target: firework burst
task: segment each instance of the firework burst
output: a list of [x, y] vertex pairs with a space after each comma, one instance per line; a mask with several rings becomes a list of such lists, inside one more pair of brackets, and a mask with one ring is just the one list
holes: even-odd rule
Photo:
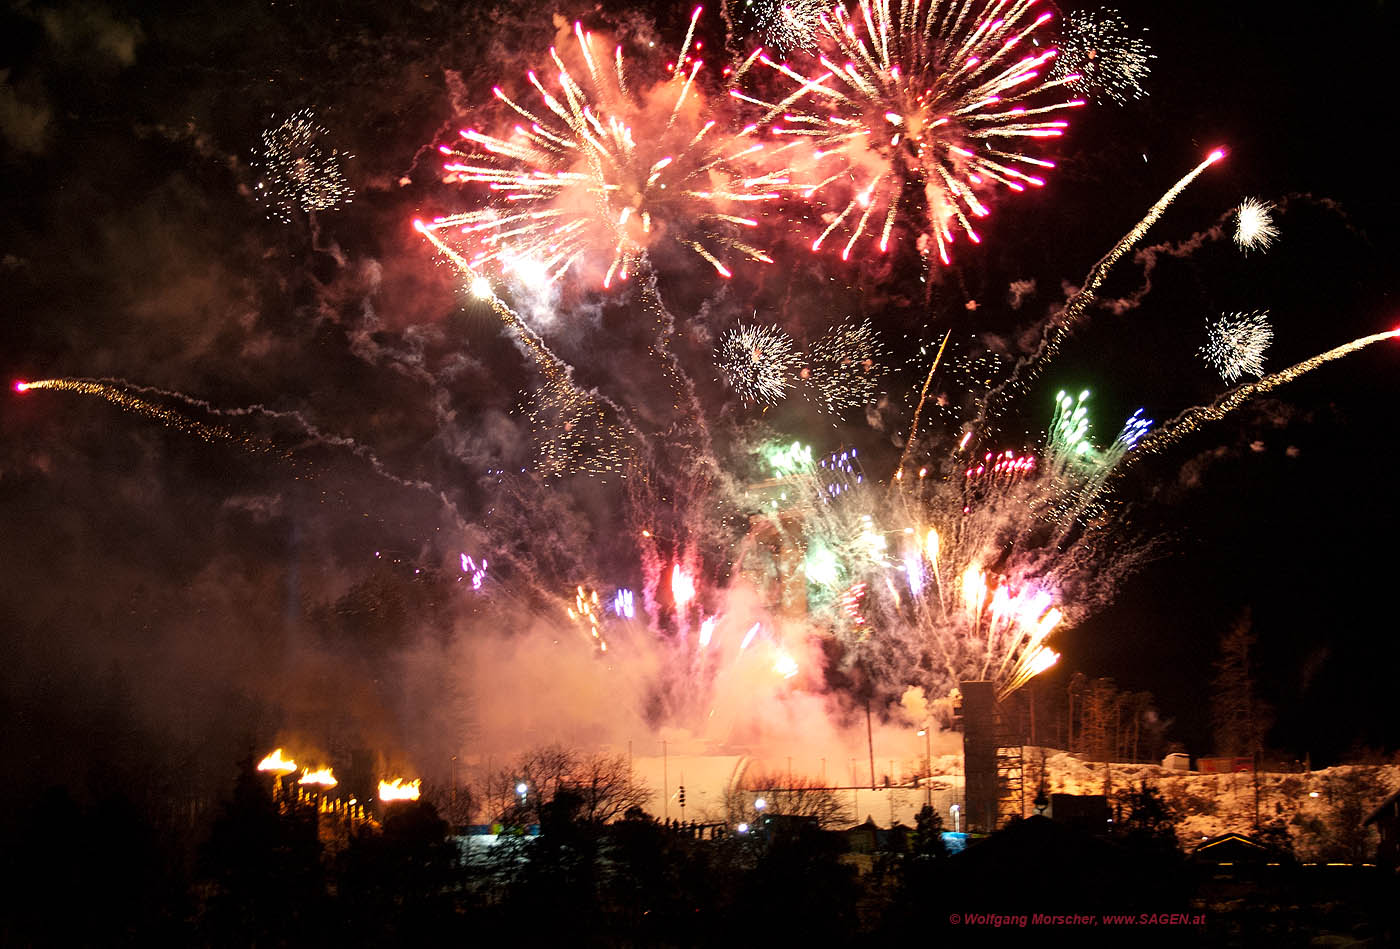
[[575, 267], [597, 274], [605, 288], [635, 272], [648, 252], [664, 241], [687, 248], [726, 278], [732, 275], [726, 260], [734, 256], [771, 264], [771, 258], [738, 235], [759, 225], [751, 215], [754, 205], [777, 198], [780, 175], [747, 175], [740, 164], [761, 149], [755, 124], [729, 134], [708, 113], [695, 80], [702, 65], [690, 49], [700, 11], [697, 7], [669, 78], [654, 90], [629, 90], [621, 46], [605, 51], [602, 40], [575, 24], [576, 49], [569, 63], [553, 48], [549, 52], [558, 83], [551, 88], [532, 71], [527, 76], [542, 105], [528, 108], [496, 86], [494, 95], [518, 120], [503, 138], [466, 128], [456, 143], [442, 146], [447, 181], [483, 185], [496, 199], [488, 207], [434, 219], [423, 226], [456, 247], [474, 277], [483, 269], [512, 273], [531, 281], [553, 282]]
[[821, 25], [821, 18], [830, 8], [829, 0], [771, 0], [761, 14], [761, 28], [769, 45], [780, 51], [810, 50], [815, 48]]
[[862, 407], [873, 401], [878, 391], [878, 368], [885, 350], [868, 318], [859, 324], [848, 322], [841, 324], [817, 341], [809, 350], [807, 365], [799, 373], [812, 389], [815, 403], [825, 412], [835, 415], [849, 409]]
[[575, 474], [598, 476], [618, 475], [624, 472], [627, 459], [626, 431], [608, 419], [606, 409], [591, 395], [578, 389], [567, 375], [561, 373], [548, 376], [522, 410], [532, 433], [536, 449], [535, 470], [544, 477], [552, 478]]
[[1236, 228], [1234, 234], [1234, 240], [1237, 246], [1246, 253], [1252, 250], [1265, 251], [1271, 246], [1279, 233], [1272, 220], [1271, 211], [1275, 208], [1272, 204], [1253, 198], [1245, 198], [1236, 210]]
[[1067, 126], [1063, 112], [1084, 103], [1064, 91], [1074, 78], [1049, 79], [1047, 74], [1056, 50], [1032, 51], [1030, 37], [1052, 14], [1033, 11], [1034, 0], [974, 0], [946, 5], [922, 0], [862, 0], [853, 14], [836, 4], [821, 16], [818, 37], [820, 74], [811, 79], [762, 55], [758, 59], [798, 87], [774, 103], [733, 92], [737, 98], [765, 107], [764, 121], [783, 115], [773, 132], [790, 138], [799, 157], [792, 166], [808, 165], [805, 195], [831, 197], [826, 227], [811, 245], [815, 252], [838, 230], [846, 237], [840, 254], [846, 259], [863, 235], [877, 239], [880, 250], [887, 249], [897, 217], [918, 217], [907, 195], [922, 191], [921, 251], [935, 249], [945, 263], [956, 230], [975, 242], [980, 240], [971, 220], [989, 214], [984, 198], [997, 186], [1019, 191], [1045, 184], [1041, 175], [1054, 163], [1016, 151], [1018, 143], [1058, 137]]
[[798, 357], [791, 337], [776, 326], [740, 326], [724, 334], [716, 354], [719, 365], [730, 385], [746, 401], [774, 405], [785, 398], [798, 363]]
[[326, 146], [327, 131], [315, 121], [314, 113], [310, 109], [300, 111], [261, 134], [261, 147], [254, 151], [253, 169], [259, 177], [254, 189], [257, 199], [266, 207], [269, 218], [288, 224], [297, 210], [308, 212], [330, 210], [350, 202], [354, 194], [341, 169], [341, 161], [354, 156]]
[[1225, 381], [1233, 383], [1249, 374], [1259, 379], [1264, 373], [1264, 353], [1273, 341], [1273, 332], [1266, 310], [1247, 313], [1226, 313], [1208, 327], [1208, 341], [1198, 352], [1206, 362], [1218, 371]]
[[1111, 8], [1095, 11], [1076, 11], [1068, 14], [1059, 38], [1059, 54], [1050, 75], [1058, 79], [1076, 75], [1073, 88], [1097, 102], [1110, 102], [1120, 105], [1148, 95], [1142, 84], [1150, 72], [1153, 55], [1150, 45]]
[[811, 463], [791, 468], [779, 482], [760, 482], [758, 502], [780, 491], [786, 502], [765, 516], [761, 535], [785, 557], [801, 558], [806, 604], [815, 622], [843, 643], [847, 661], [867, 668], [878, 678], [905, 685], [916, 684], [941, 698], [966, 679], [991, 679], [1005, 696], [1056, 661], [1045, 641], [1065, 617], [1059, 602], [1062, 578], [1052, 575], [1056, 560], [1031, 540], [1040, 522], [1032, 510], [1062, 489], [1057, 481], [1042, 477], [1031, 455], [1004, 452], [987, 458], [989, 470], [951, 479], [951, 469], [895, 492], [851, 477], [840, 492], [829, 489], [834, 470]]

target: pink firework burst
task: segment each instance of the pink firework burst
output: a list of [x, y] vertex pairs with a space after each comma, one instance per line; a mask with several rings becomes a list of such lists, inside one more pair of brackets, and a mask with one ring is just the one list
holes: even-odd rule
[[1042, 176], [1054, 163], [1021, 150], [1032, 142], [1060, 136], [1068, 125], [1064, 113], [1085, 103], [1064, 91], [1078, 76], [1047, 79], [1056, 50], [1034, 46], [1032, 36], [1053, 15], [1032, 0], [861, 0], [853, 13], [837, 3], [820, 18], [817, 63], [822, 71], [812, 78], [760, 54], [759, 60], [797, 87], [782, 98], [771, 102], [734, 92], [735, 97], [765, 108], [764, 121], [778, 121], [773, 134], [791, 138], [783, 157], [810, 180], [803, 193], [826, 203], [825, 228], [811, 244], [814, 251], [840, 232], [844, 259], [864, 235], [876, 240], [881, 251], [887, 250], [896, 219], [910, 216], [909, 195], [923, 191], [926, 220], [919, 223], [921, 250], [935, 249], [944, 264], [957, 231], [978, 242], [973, 220], [988, 214], [987, 195], [997, 189], [1020, 191], [1045, 184]]
[[484, 185], [494, 200], [478, 209], [436, 218], [419, 228], [473, 272], [514, 273], [532, 282], [553, 282], [572, 269], [598, 277], [605, 288], [629, 277], [645, 257], [667, 242], [690, 250], [727, 278], [733, 256], [771, 263], [771, 257], [739, 236], [757, 227], [753, 206], [778, 198], [779, 175], [748, 171], [753, 155], [764, 148], [754, 124], [731, 134], [710, 112], [695, 79], [704, 64], [691, 52], [700, 8], [696, 8], [668, 79], [653, 88], [629, 89], [621, 45], [608, 53], [602, 40], [574, 24], [575, 45], [567, 59], [552, 47], [548, 53], [556, 72], [552, 84], [529, 71], [527, 78], [541, 104], [526, 107], [497, 86], [494, 94], [517, 118], [512, 130], [499, 136], [464, 128], [457, 143], [440, 146], [448, 180]]

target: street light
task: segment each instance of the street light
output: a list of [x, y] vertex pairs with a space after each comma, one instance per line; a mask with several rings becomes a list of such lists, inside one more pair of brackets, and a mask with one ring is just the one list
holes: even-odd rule
[[755, 800], [754, 806], [757, 811], [762, 812], [766, 808], [767, 804], [766, 800], [761, 797]]

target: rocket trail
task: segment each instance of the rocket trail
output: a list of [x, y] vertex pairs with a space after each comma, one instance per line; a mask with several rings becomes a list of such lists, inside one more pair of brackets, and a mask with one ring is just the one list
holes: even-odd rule
[[1058, 353], [1065, 340], [1071, 335], [1091, 305], [1096, 302], [1098, 290], [1115, 264], [1137, 244], [1171, 204], [1199, 175], [1225, 157], [1225, 150], [1217, 147], [1198, 165], [1171, 187], [1148, 211], [1089, 271], [1082, 287], [1070, 298], [1052, 326], [1048, 327], [1036, 351], [1019, 362], [1008, 379], [989, 392], [978, 420], [978, 426], [993, 414], [993, 406], [1008, 388], [1030, 384]]
[[1255, 397], [1268, 392], [1328, 363], [1364, 349], [1378, 342], [1389, 339], [1400, 339], [1400, 328], [1393, 330], [1362, 337], [1317, 355], [1251, 383], [1234, 388], [1211, 405], [1188, 408], [1141, 441], [1139, 447], [1145, 451], [1158, 453], [1195, 431], [1203, 424], [1220, 420]]

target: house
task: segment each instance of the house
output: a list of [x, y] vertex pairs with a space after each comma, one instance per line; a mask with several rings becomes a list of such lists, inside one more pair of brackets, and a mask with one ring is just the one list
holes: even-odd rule
[[1196, 863], [1213, 866], [1259, 866], [1279, 862], [1279, 856], [1273, 849], [1244, 834], [1232, 832], [1206, 839], [1192, 852], [1191, 859]]
[[908, 852], [908, 828], [897, 823], [888, 829], [884, 829], [875, 824], [872, 817], [868, 816], [865, 822], [850, 828], [842, 833], [846, 841], [849, 852], [857, 854], [869, 854], [879, 852]]

